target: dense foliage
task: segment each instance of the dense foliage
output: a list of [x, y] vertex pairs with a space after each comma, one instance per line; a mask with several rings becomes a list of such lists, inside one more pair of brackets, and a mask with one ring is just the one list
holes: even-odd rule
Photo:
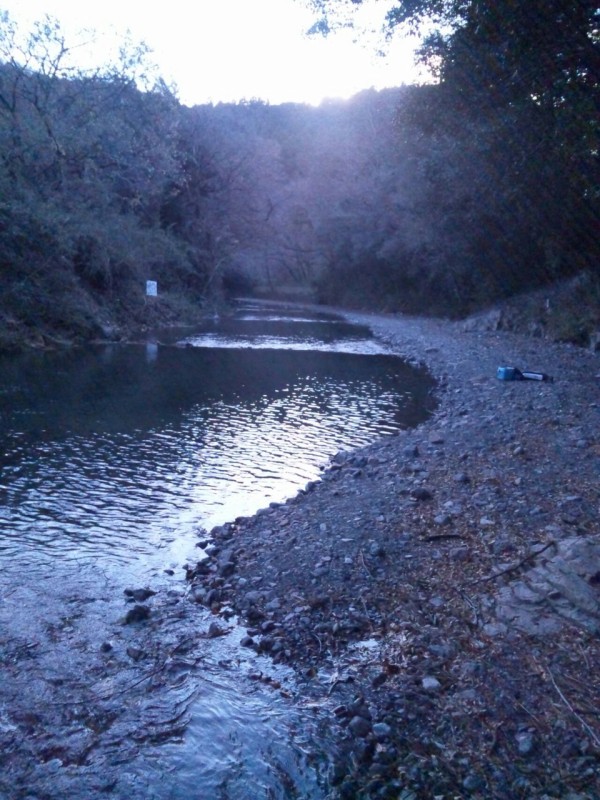
[[[414, 184], [422, 199], [420, 210], [428, 219], [431, 253], [422, 252], [424, 273], [441, 280], [449, 294], [460, 294], [459, 310], [584, 270], [599, 274], [598, 215], [600, 195], [599, 145], [600, 10], [593, 0], [531, 0], [525, 3], [512, 0], [400, 0], [387, 19], [392, 29], [403, 26], [427, 32], [421, 54], [441, 82], [433, 89], [421, 88], [410, 102], [411, 133], [402, 125], [401, 136], [414, 155], [420, 147], [418, 157], [424, 180]], [[360, 4], [360, 0], [314, 0], [326, 15]]]
[[[122, 52], [120, 62], [98, 71], [85, 71], [69, 67], [69, 48], [57, 23], [47, 18], [24, 40], [5, 13], [0, 19], [0, 231], [0, 312], [5, 330], [27, 328], [88, 337], [115, 329], [118, 324], [163, 322], [188, 312], [181, 300], [197, 305], [206, 295], [212, 264], [205, 245], [213, 230], [205, 205], [221, 189], [210, 185], [213, 168], [208, 156], [196, 153], [186, 138], [183, 112], [174, 95], [159, 81], [140, 89], [145, 63], [144, 48], [132, 48]], [[198, 195], [185, 226], [171, 219], [176, 198], [186, 192]], [[146, 279], [159, 280], [161, 300], [149, 304], [144, 293]]]
[[[519, 3], [440, 0], [412, 0], [400, 4], [389, 20], [395, 26], [428, 21], [430, 32], [422, 54], [440, 77], [436, 84], [362, 93], [349, 101], [330, 101], [317, 108], [290, 104], [272, 107], [259, 102], [185, 108], [162, 82], [140, 84], [145, 55], [143, 49], [128, 50], [118, 65], [91, 73], [67, 68], [69, 49], [57, 24], [47, 19], [21, 44], [6, 14], [0, 18], [0, 317], [3, 329], [24, 327], [93, 335], [120, 325], [175, 321], [227, 293], [284, 292], [357, 306], [459, 315], [522, 291], [580, 273], [599, 276], [598, 207], [600, 201], [598, 165], [599, 13], [587, 0]], [[143, 295], [146, 278], [159, 281], [159, 300], [152, 302]], [[430, 31], [433, 19], [442, 33]], [[325, 11], [336, 4], [322, 0]]]

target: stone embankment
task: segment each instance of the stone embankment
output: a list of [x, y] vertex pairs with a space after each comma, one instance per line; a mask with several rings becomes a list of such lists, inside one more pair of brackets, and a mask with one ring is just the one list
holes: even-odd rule
[[[467, 332], [458, 324], [417, 319], [351, 316], [368, 325], [402, 357], [427, 366], [440, 385], [429, 422], [352, 454], [338, 454], [319, 482], [286, 503], [213, 531], [208, 560], [188, 568], [192, 597], [219, 615], [240, 614], [248, 629], [241, 645], [296, 667], [305, 693], [335, 732], [340, 745], [328, 779], [332, 798], [467, 798], [591, 800], [600, 797], [600, 363], [597, 356], [577, 348], [509, 334]], [[547, 373], [553, 381], [502, 382], [495, 375], [501, 364]]]

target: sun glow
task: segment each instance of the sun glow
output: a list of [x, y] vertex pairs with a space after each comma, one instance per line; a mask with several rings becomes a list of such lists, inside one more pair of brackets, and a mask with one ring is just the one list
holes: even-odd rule
[[418, 73], [413, 63], [413, 40], [396, 37], [387, 43], [385, 56], [375, 52], [385, 43], [381, 28], [387, 9], [394, 1], [368, 0], [359, 8], [356, 29], [343, 28], [325, 37], [305, 35], [315, 21], [314, 13], [300, 0], [202, 0], [192, 5], [186, 0], [171, 0], [167, 7], [123, 0], [105, 0], [101, 3], [72, 5], [71, 0], [5, 0], [2, 6], [23, 28], [47, 14], [58, 19], [69, 42], [81, 29], [92, 29], [98, 33], [95, 56], [99, 63], [110, 44], [128, 29], [134, 41], [144, 41], [150, 48], [161, 75], [176, 86], [181, 101], [188, 105], [258, 99], [272, 103], [299, 102], [317, 104], [325, 98], [347, 97], [371, 86], [377, 89], [418, 81]]

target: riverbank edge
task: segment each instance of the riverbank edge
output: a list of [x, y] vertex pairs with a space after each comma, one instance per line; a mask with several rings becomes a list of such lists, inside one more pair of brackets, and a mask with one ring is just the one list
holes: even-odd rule
[[[179, 295], [164, 295], [138, 304], [134, 309], [116, 314], [108, 308], [86, 308], [84, 325], [67, 320], [59, 327], [41, 323], [37, 325], [25, 324], [7, 311], [0, 309], [0, 354], [31, 349], [50, 349], [93, 343], [123, 343], [140, 340], [162, 330], [192, 327], [202, 321], [220, 314], [226, 316], [240, 300], [284, 307], [306, 308], [322, 312], [327, 308], [303, 296], [303, 292], [282, 291], [271, 296], [267, 293], [245, 298], [214, 298], [198, 305]], [[500, 301], [493, 305], [475, 310], [457, 323], [471, 332], [500, 332], [518, 333], [552, 342], [568, 342], [590, 350], [594, 353], [600, 352], [600, 285], [597, 275], [584, 272], [574, 277]], [[385, 318], [386, 314], [379, 310], [329, 308], [332, 313], [369, 315]]]
[[[426, 366], [438, 382], [438, 406], [428, 423], [334, 460], [322, 479], [286, 503], [214, 530], [210, 559], [187, 570], [194, 599], [217, 613], [232, 606], [248, 626], [242, 645], [295, 667], [309, 697], [318, 698], [339, 735], [339, 759], [332, 765], [327, 787], [332, 797], [593, 798], [598, 782], [599, 731], [585, 725], [553, 689], [550, 677], [565, 653], [583, 648], [586, 657], [560, 664], [563, 675], [589, 690], [582, 704], [596, 702], [594, 680], [587, 667], [599, 654], [596, 632], [578, 623], [554, 626], [551, 636], [520, 629], [496, 618], [497, 597], [485, 581], [504, 571], [491, 585], [504, 587], [536, 563], [537, 555], [563, 537], [597, 538], [598, 358], [585, 350], [508, 333], [468, 332], [460, 324], [428, 319], [357, 314], [335, 310], [350, 321], [366, 324], [402, 358]], [[554, 374], [555, 382], [506, 384], [496, 379], [496, 368], [504, 364]], [[352, 647], [364, 638], [378, 643], [377, 655], [357, 656]], [[579, 512], [570, 519], [562, 510], [565, 497], [578, 497]], [[410, 559], [410, 575], [397, 573], [398, 558]], [[564, 494], [575, 478], [579, 494]], [[294, 563], [294, 547], [303, 557]]]
[[[600, 469], [599, 357], [580, 348], [494, 330], [466, 330], [464, 324], [432, 319], [360, 314], [314, 305], [311, 312], [330, 312], [367, 327], [403, 359], [426, 368], [439, 383], [428, 422], [350, 453], [339, 453], [317, 481], [286, 502], [199, 536], [209, 549], [209, 559], [187, 565], [185, 589], [173, 569], [151, 589], [126, 589], [125, 617], [108, 623], [115, 628], [102, 645], [80, 642], [90, 680], [73, 686], [61, 676], [66, 703], [55, 702], [27, 736], [15, 735], [7, 756], [22, 763], [24, 777], [8, 788], [8, 797], [22, 797], [33, 784], [27, 770], [50, 751], [47, 741], [58, 741], [64, 763], [86, 765], [89, 751], [63, 736], [71, 724], [72, 691], [90, 707], [93, 747], [99, 758], [112, 735], [110, 697], [122, 695], [135, 718], [138, 691], [149, 698], [179, 654], [231, 632], [241, 656], [228, 667], [283, 698], [306, 722], [307, 759], [321, 776], [322, 798], [473, 798], [477, 800], [595, 800], [599, 795], [600, 645], [598, 635]], [[503, 592], [523, 587], [524, 578], [549, 563], [567, 541], [586, 545], [587, 566], [572, 586], [592, 608], [562, 607], [554, 596], [526, 602], [535, 613], [518, 621], [501, 613]], [[500, 364], [549, 373], [554, 381], [503, 382], [495, 377]], [[265, 668], [265, 656], [294, 670], [293, 682]], [[36, 660], [9, 662], [26, 683]], [[107, 697], [96, 697], [97, 680], [106, 681]], [[165, 723], [164, 740], [181, 733]], [[188, 681], [203, 683], [191, 670]], [[32, 751], [24, 763], [17, 754]]]

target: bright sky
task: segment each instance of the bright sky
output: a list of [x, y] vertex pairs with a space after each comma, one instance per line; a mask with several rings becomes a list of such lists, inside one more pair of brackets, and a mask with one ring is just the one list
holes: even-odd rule
[[[298, 0], [169, 0], [164, 4], [127, 0], [101, 0], [92, 3], [79, 0], [0, 0], [0, 9], [7, 10], [14, 20], [27, 26], [47, 13], [59, 20], [69, 42], [76, 39], [75, 32], [85, 28], [107, 33], [130, 31], [134, 41], [143, 40], [153, 51], [152, 56], [164, 78], [175, 83], [180, 100], [189, 105], [212, 102], [259, 98], [274, 104], [288, 101], [318, 104], [325, 97], [347, 97], [365, 88], [395, 86], [413, 81], [417, 74], [412, 65], [412, 41], [395, 37], [385, 58], [376, 55], [373, 49], [384, 41], [364, 32], [357, 43], [356, 34], [347, 29], [326, 37], [307, 38], [304, 34], [316, 20], [313, 14]], [[366, 0], [358, 12], [365, 29], [379, 26], [394, 0]]]

